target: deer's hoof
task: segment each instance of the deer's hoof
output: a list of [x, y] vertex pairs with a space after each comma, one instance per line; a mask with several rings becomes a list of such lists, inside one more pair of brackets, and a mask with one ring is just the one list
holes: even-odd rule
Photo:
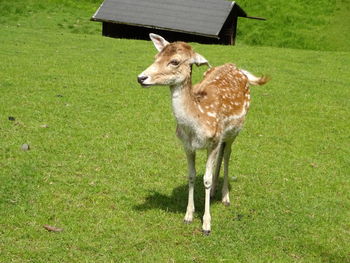
[[207, 236], [210, 235], [211, 231], [209, 230], [203, 230], [203, 235]]
[[230, 202], [226, 201], [222, 202], [224, 205], [225, 206], [227, 207], [230, 206]]

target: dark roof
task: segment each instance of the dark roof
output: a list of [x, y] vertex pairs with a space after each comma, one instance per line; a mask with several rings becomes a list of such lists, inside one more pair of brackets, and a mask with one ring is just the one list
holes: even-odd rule
[[208, 36], [211, 37], [217, 37], [231, 11], [236, 8], [238, 12], [238, 16], [247, 17], [246, 13], [234, 2], [223, 0], [133, 0], [105, 0], [101, 5], [92, 18], [93, 21], [119, 23], [167, 30]]

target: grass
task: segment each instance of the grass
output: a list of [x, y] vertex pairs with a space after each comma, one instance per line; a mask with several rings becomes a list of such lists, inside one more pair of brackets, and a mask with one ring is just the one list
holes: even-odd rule
[[318, 50], [325, 50], [350, 51], [350, 32], [344, 28], [349, 28], [350, 6], [350, 2], [345, 0], [334, 0], [304, 1], [292, 0], [281, 3], [274, 0], [267, 0], [263, 1], [255, 0], [243, 0], [237, 1], [242, 8], [247, 11], [248, 15], [267, 18], [266, 22], [242, 18], [239, 18], [238, 27], [238, 40], [250, 45], [283, 47], [292, 48]]
[[14, 0], [12, 1], [0, 0], [0, 6], [2, 11], [2, 15], [0, 18], [0, 25], [13, 26], [28, 28], [34, 28], [38, 30], [78, 33], [85, 34], [100, 34], [101, 30], [101, 27], [99, 23], [92, 23], [89, 19], [96, 10], [101, 2], [98, 0], [84, 0], [80, 1], [68, 0]]
[[[74, 20], [72, 11], [31, 26], [14, 22], [0, 25], [0, 183], [0, 262], [268, 262], [350, 262], [350, 246], [349, 146], [349, 52], [316, 51], [269, 47], [251, 47], [242, 43], [235, 47], [192, 44], [214, 66], [230, 61], [257, 74], [267, 73], [274, 77], [268, 86], [252, 88], [252, 106], [244, 129], [235, 143], [231, 163], [231, 176], [237, 176], [237, 181], [231, 180], [231, 207], [222, 207], [219, 194], [212, 204], [213, 232], [210, 237], [202, 236], [200, 229], [204, 200], [203, 179], [205, 153], [199, 153], [196, 193], [196, 216], [193, 224], [185, 226], [182, 222], [186, 207], [187, 191], [185, 156], [174, 134], [175, 121], [171, 115], [169, 89], [162, 87], [141, 90], [136, 81], [136, 76], [152, 62], [155, 51], [151, 42], [102, 38], [89, 29], [78, 34], [67, 27], [50, 31], [66, 14], [67, 24]], [[65, 229], [59, 233], [48, 232], [42, 227], [45, 223]], [[194, 76], [197, 81], [204, 69], [195, 68]], [[22, 151], [20, 146], [27, 142], [31, 147], [29, 151]], [[76, 8], [67, 4], [62, 10]], [[15, 121], [9, 121], [9, 115], [15, 117]], [[91, 3], [85, 5], [86, 11]]]

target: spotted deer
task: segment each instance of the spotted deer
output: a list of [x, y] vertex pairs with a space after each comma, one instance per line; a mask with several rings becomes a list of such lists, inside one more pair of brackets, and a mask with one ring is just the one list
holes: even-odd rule
[[[214, 195], [222, 161], [224, 158], [224, 179], [222, 191], [222, 202], [226, 205], [230, 205], [228, 181], [228, 170], [232, 144], [242, 127], [250, 105], [250, 94], [249, 85], [263, 85], [269, 80], [265, 77], [257, 77], [246, 71], [238, 68], [233, 64], [226, 64], [212, 68], [204, 57], [193, 50], [191, 46], [183, 42], [176, 42], [170, 43], [160, 36], [155, 34], [150, 34], [151, 39], [158, 52], [153, 63], [138, 76], [138, 82], [144, 87], [156, 85], [170, 86], [173, 113], [177, 122], [176, 134], [183, 143], [187, 158], [188, 168], [189, 190], [187, 210], [184, 219], [185, 224], [192, 222], [195, 209], [194, 202], [194, 186], [196, 174], [195, 161], [196, 149], [207, 149], [207, 156], [206, 169], [204, 177], [205, 195], [205, 208], [202, 228], [204, 234], [208, 235], [211, 230], [210, 199]], [[210, 68], [204, 73], [202, 81], [196, 85], [192, 85], [192, 68], [194, 64], [198, 66], [207, 64]]]

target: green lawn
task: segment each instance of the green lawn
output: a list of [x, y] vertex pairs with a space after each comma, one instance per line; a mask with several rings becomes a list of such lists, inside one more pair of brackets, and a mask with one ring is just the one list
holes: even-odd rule
[[250, 45], [284, 47], [303, 49], [338, 51], [350, 51], [350, 1], [346, 0], [322, 0], [312, 1], [290, 0], [286, 1], [268, 0], [240, 0], [236, 2], [250, 15], [253, 16], [263, 17], [267, 19], [266, 21], [253, 20], [244, 18], [239, 18], [238, 25], [238, 42], [242, 42]]
[[[209, 237], [201, 235], [201, 221], [204, 203], [204, 192], [201, 178], [204, 172], [205, 152], [198, 155], [198, 178], [196, 188], [196, 216], [193, 224], [185, 225], [182, 221], [187, 203], [186, 160], [180, 143], [174, 135], [175, 122], [171, 112], [169, 89], [164, 87], [140, 88], [135, 77], [152, 62], [156, 51], [150, 41], [124, 40], [104, 38], [86, 24], [86, 33], [75, 34], [69, 26], [56, 30], [49, 30], [51, 21], [54, 29], [60, 18], [53, 15], [53, 20], [37, 25], [18, 25], [14, 23], [0, 24], [0, 262], [43, 262], [309, 262], [350, 262], [350, 186], [349, 182], [350, 166], [350, 93], [350, 52], [320, 51], [240, 45], [233, 47], [192, 44], [196, 50], [207, 58], [212, 65], [232, 62], [258, 75], [264, 73], [272, 76], [271, 82], [265, 86], [252, 88], [252, 104], [245, 127], [233, 147], [231, 163], [231, 207], [224, 207], [220, 202], [220, 194], [212, 203], [212, 233]], [[59, 233], [49, 232], [42, 227], [46, 224], [63, 228]], [[205, 68], [196, 69], [193, 76], [198, 80]], [[20, 150], [23, 143], [30, 144], [30, 151]], [[68, 26], [72, 20], [66, 12]]]

